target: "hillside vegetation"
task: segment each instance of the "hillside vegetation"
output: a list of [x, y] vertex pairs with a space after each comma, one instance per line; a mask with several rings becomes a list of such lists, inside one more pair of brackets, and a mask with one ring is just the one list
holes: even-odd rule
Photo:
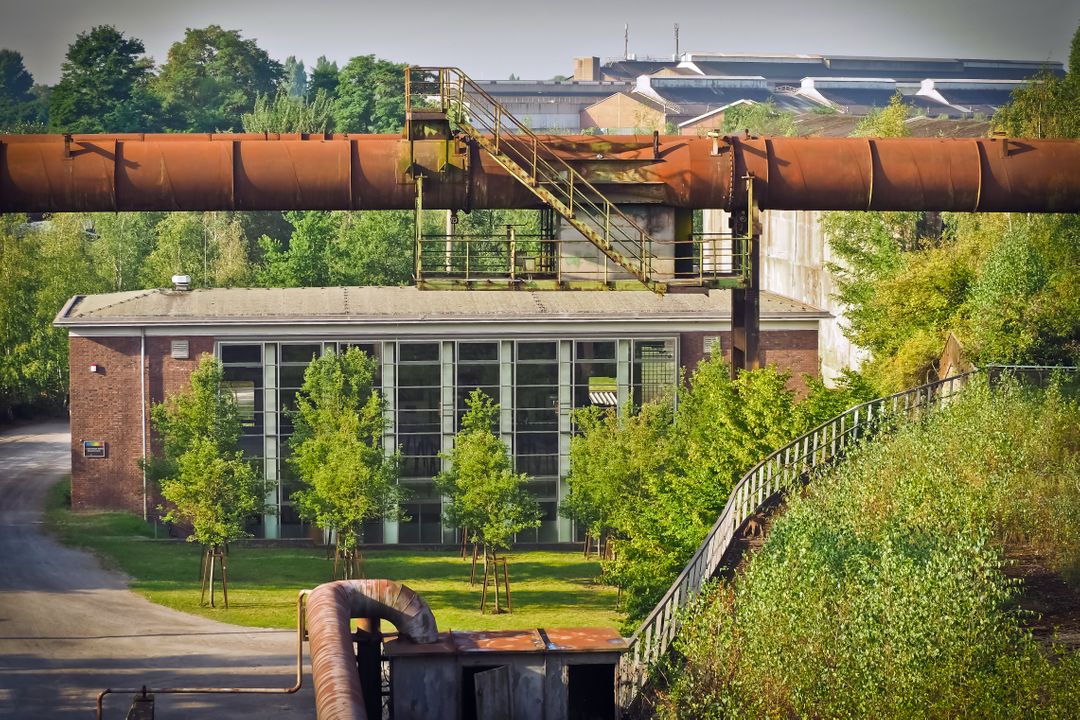
[[1056, 649], [1048, 655], [1025, 627], [1026, 613], [1017, 607], [1023, 585], [1005, 575], [1005, 547], [1023, 544], [1076, 587], [1080, 585], [1080, 406], [1056, 388], [1038, 392], [1009, 383], [993, 391], [979, 380], [948, 408], [857, 449], [846, 461], [811, 481], [804, 492], [791, 496], [761, 550], [732, 583], [718, 585], [703, 595], [676, 642], [680, 655], [669, 668], [669, 691], [661, 700], [661, 718], [754, 717], [855, 717], [908, 718], [1073, 717], [1080, 706], [1080, 653]]

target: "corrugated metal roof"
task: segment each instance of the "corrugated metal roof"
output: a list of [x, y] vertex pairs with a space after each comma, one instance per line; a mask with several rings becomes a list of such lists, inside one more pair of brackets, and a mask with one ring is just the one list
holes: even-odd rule
[[[717, 290], [707, 294], [669, 294], [662, 297], [648, 291], [560, 291], [556, 292], [419, 290], [413, 287], [330, 287], [274, 289], [256, 288], [197, 289], [188, 291], [152, 290], [78, 296], [55, 318], [58, 325], [161, 325], [203, 323], [258, 324], [281, 322], [418, 321], [460, 321], [474, 319], [568, 320], [698, 318], [707, 317], [726, 318], [730, 316], [730, 292]], [[762, 317], [807, 319], [828, 316], [817, 308], [765, 291], [761, 297]]]

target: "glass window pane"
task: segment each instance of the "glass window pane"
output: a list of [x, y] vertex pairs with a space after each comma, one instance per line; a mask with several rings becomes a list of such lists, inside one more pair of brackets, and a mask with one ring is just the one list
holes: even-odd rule
[[279, 384], [281, 388], [289, 389], [302, 387], [303, 383], [306, 366], [295, 365], [279, 366]]
[[261, 364], [262, 356], [262, 344], [253, 344], [251, 345], [222, 345], [220, 349], [221, 353], [221, 360], [223, 364], [238, 363]]
[[558, 472], [558, 457], [549, 455], [535, 455], [533, 456], [518, 456], [516, 460], [516, 468], [517, 472], [523, 472], [531, 476], [546, 476], [550, 477], [557, 476]]
[[441, 435], [436, 433], [414, 435], [408, 434], [401, 434], [398, 439], [399, 443], [399, 447], [403, 455], [414, 456], [437, 456], [441, 449]]
[[613, 341], [579, 341], [575, 343], [575, 357], [579, 360], [600, 359], [612, 360], [616, 360], [616, 343]]
[[542, 385], [556, 385], [558, 382], [558, 365], [554, 363], [546, 363], [542, 364], [519, 364], [516, 369], [517, 371], [517, 383], [519, 387], [535, 386]]
[[438, 409], [440, 405], [441, 391], [439, 386], [419, 387], [401, 388], [398, 392], [398, 407], [403, 410], [422, 409]]
[[517, 342], [517, 355], [519, 361], [552, 360], [556, 360], [556, 347], [558, 345], [554, 342]]
[[462, 342], [458, 344], [459, 362], [492, 361], [498, 363], [498, 343], [470, 343]]
[[313, 357], [321, 354], [321, 345], [317, 344], [283, 344], [281, 347], [281, 362], [286, 363], [310, 363]]
[[399, 358], [400, 362], [430, 362], [439, 360], [439, 343], [401, 343], [399, 346]]
[[437, 365], [428, 365], [401, 365], [398, 369], [398, 383], [400, 387], [436, 387], [440, 385], [440, 367]]
[[458, 384], [461, 388], [466, 386], [471, 387], [494, 386], [499, 384], [500, 374], [500, 369], [498, 365], [459, 365], [457, 370], [458, 380]]

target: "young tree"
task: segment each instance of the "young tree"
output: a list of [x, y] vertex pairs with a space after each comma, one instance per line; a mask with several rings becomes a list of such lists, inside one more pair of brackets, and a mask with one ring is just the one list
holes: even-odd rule
[[155, 131], [158, 127], [159, 105], [149, 90], [153, 65], [152, 60], [143, 56], [144, 46], [141, 40], [127, 37], [113, 26], [103, 25], [79, 34], [69, 47], [59, 83], [53, 89], [49, 97], [49, 126], [56, 131], [90, 133]]
[[248, 535], [245, 527], [250, 518], [266, 510], [264, 481], [249, 461], [245, 460], [238, 444], [241, 428], [237, 406], [223, 379], [223, 367], [212, 355], [201, 356], [196, 370], [191, 374], [189, 390], [171, 395], [163, 402], [151, 407], [152, 423], [161, 440], [161, 455], [146, 462], [147, 471], [159, 484], [162, 497], [169, 505], [164, 520], [191, 526], [188, 542], [199, 542], [204, 548], [202, 589], [210, 588], [210, 606], [214, 605], [215, 566], [220, 563], [225, 604], [228, 608], [226, 555], [228, 543]]
[[187, 30], [184, 39], [173, 44], [154, 84], [154, 88], [161, 98], [167, 117], [168, 129], [189, 132], [216, 132], [239, 128], [242, 114], [251, 111], [258, 95], [272, 96], [284, 74], [282, 65], [274, 60], [251, 39], [243, 39], [238, 30], [225, 30], [215, 24], [204, 28]]
[[[515, 534], [540, 525], [540, 511], [537, 502], [527, 491], [528, 475], [513, 472], [510, 455], [505, 445], [495, 432], [499, 415], [499, 405], [477, 388], [467, 399], [468, 410], [463, 417], [461, 430], [455, 437], [453, 450], [443, 456], [450, 462], [450, 467], [435, 478], [436, 487], [451, 500], [444, 510], [445, 521], [452, 526], [470, 530], [474, 541], [482, 544], [486, 569], [497, 564], [499, 551], [509, 549]], [[498, 577], [496, 573], [496, 612], [498, 612]]]
[[402, 492], [398, 483], [398, 457], [385, 454], [382, 439], [385, 428], [384, 402], [373, 386], [375, 362], [355, 346], [340, 354], [330, 351], [312, 360], [305, 372], [303, 387], [297, 396], [297, 409], [291, 413], [295, 431], [290, 439], [291, 455], [289, 460], [305, 487], [292, 496], [300, 515], [318, 526], [336, 531], [335, 576], [338, 561], [344, 561], [344, 578], [358, 576], [360, 567], [359, 545], [364, 522], [397, 514]]

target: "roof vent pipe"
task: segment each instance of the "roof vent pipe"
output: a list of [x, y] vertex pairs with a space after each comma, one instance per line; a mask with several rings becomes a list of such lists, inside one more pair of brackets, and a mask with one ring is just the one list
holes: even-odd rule
[[172, 282], [176, 291], [186, 291], [190, 290], [191, 276], [184, 274], [172, 275]]
[[375, 621], [374, 628], [378, 628], [378, 619], [385, 619], [392, 623], [401, 635], [421, 645], [438, 641], [438, 631], [435, 619], [427, 603], [411, 589], [394, 581], [379, 579], [359, 579], [332, 582], [317, 586], [308, 597], [306, 611], [313, 684], [315, 689], [316, 714], [317, 720], [367, 720], [350, 623], [352, 618], [367, 618]]

